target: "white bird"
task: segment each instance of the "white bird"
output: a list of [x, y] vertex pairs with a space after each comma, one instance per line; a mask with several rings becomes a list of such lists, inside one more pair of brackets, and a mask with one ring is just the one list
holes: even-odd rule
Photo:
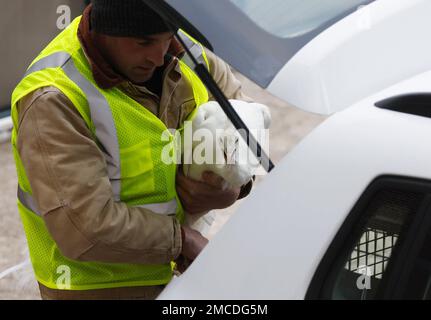
[[[193, 137], [192, 141], [186, 141], [187, 137], [183, 137], [183, 171], [186, 176], [196, 180], [202, 180], [202, 172], [211, 171], [224, 178], [226, 182], [226, 188], [238, 188], [248, 183], [252, 178], [260, 164], [244, 140], [225, 114], [218, 103], [212, 101], [200, 106], [191, 124]], [[235, 100], [230, 100], [232, 106], [257, 140], [262, 144], [270, 125], [271, 119], [269, 109], [265, 105]], [[200, 219], [205, 213], [197, 215], [186, 214], [186, 224], [203, 233], [208, 230], [214, 218], [209, 215]]]

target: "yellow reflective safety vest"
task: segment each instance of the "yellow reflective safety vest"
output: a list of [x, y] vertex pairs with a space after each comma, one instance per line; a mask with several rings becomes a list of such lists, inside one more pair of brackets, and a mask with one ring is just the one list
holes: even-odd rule
[[[115, 264], [106, 263], [73, 261], [63, 256], [48, 231], [34, 201], [31, 188], [16, 147], [18, 125], [17, 102], [25, 96], [39, 88], [49, 86], [55, 86], [70, 99], [86, 123], [104, 154], [115, 200], [124, 202], [128, 205], [147, 208], [159, 214], [175, 215], [182, 223], [184, 214], [175, 189], [176, 163], [166, 164], [162, 161], [162, 153], [167, 147], [171, 155], [175, 155], [175, 137], [169, 133], [168, 139], [161, 139], [163, 133], [166, 137], [167, 128], [159, 118], [117, 88], [102, 90], [94, 81], [90, 67], [77, 36], [77, 31], [81, 17], [78, 17], [45, 48], [33, 62], [12, 94], [12, 116], [14, 123], [12, 142], [19, 182], [18, 193], [18, 205], [28, 242], [31, 260], [37, 280], [46, 287], [54, 289], [83, 290], [132, 286], [146, 286], [166, 284], [171, 280], [174, 263], [163, 265]], [[188, 65], [185, 59], [179, 62], [183, 75], [192, 87], [197, 107], [208, 101], [208, 92], [201, 81]], [[181, 37], [194, 54], [209, 67], [207, 58], [201, 44], [182, 32]], [[69, 269], [70, 279], [67, 287], [59, 279], [59, 270]]]

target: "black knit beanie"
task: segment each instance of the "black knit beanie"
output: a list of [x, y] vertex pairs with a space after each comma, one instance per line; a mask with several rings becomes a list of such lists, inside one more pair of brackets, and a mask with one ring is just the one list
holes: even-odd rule
[[91, 27], [95, 32], [112, 36], [125, 37], [132, 37], [139, 38], [154, 34], [171, 31], [160, 16], [155, 13], [154, 11], [144, 4], [142, 0], [92, 0], [91, 21]]

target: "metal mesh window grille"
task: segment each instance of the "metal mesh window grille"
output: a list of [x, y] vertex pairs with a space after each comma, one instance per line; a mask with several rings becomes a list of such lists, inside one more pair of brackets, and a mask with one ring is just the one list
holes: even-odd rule
[[424, 199], [424, 194], [420, 193], [394, 189], [381, 189], [372, 196], [362, 210], [362, 220], [357, 222], [356, 228], [361, 228], [353, 231], [357, 240], [345, 255], [340, 255], [340, 258], [344, 257], [344, 262], [340, 265], [341, 269], [334, 269], [335, 281], [329, 276], [328, 281], [334, 281], [332, 286], [326, 287], [324, 295], [336, 299], [374, 299], [386, 275], [387, 268], [392, 262], [394, 255], [397, 251], [407, 228]]
[[347, 262], [345, 268], [346, 270], [354, 272], [358, 274], [366, 274], [377, 279], [382, 279], [383, 275], [392, 253], [392, 251], [398, 239], [398, 235], [385, 232], [377, 229], [367, 228], [365, 232], [363, 233], [359, 242], [355, 247], [351, 254], [350, 258]]

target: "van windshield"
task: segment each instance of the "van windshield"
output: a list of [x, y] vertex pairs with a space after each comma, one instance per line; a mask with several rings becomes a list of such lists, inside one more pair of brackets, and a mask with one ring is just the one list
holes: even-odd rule
[[265, 89], [286, 63], [302, 48], [320, 33], [350, 14], [356, 11], [360, 6], [368, 4], [376, 0], [232, 0], [165, 0], [199, 30], [213, 46], [215, 53], [243, 74]]
[[291, 38], [303, 35], [317, 29], [344, 12], [355, 8], [359, 8], [367, 2], [363, 0], [268, 0], [264, 1], [260, 0], [229, 0], [250, 18], [253, 22], [266, 31], [282, 38]]

